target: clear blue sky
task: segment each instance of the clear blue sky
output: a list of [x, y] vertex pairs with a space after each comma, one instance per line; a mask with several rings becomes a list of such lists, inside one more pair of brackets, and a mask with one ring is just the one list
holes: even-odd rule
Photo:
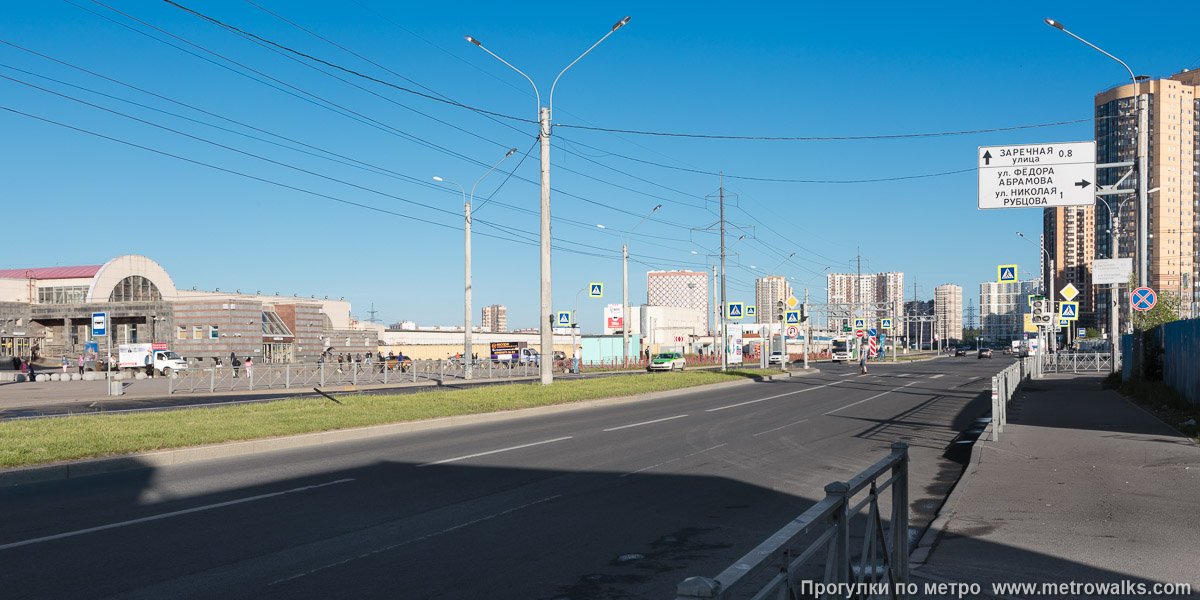
[[[848, 272], [860, 246], [866, 272], [901, 270], [923, 299], [940, 283], [962, 284], [965, 300], [978, 301], [978, 282], [993, 278], [1000, 262], [1036, 273], [1039, 252], [1013, 233], [1040, 234], [1040, 209], [977, 211], [974, 149], [980, 145], [1091, 140], [1091, 122], [1002, 132], [887, 140], [736, 141], [594, 132], [567, 125], [656, 132], [762, 137], [871, 136], [1006, 128], [1091, 118], [1093, 94], [1128, 79], [1121, 65], [1041, 22], [1049, 16], [1130, 64], [1137, 73], [1158, 77], [1200, 66], [1200, 4], [1179, 2], [989, 3], [814, 5], [799, 3], [758, 6], [717, 3], [558, 5], [543, 11], [501, 3], [317, 2], [184, 0], [180, 4], [261, 38], [400, 87], [531, 122], [537, 115], [530, 83], [462, 38], [468, 33], [533, 78], [545, 99], [555, 75], [627, 13], [633, 20], [562, 76], [555, 94], [552, 173], [554, 309], [572, 309], [576, 292], [592, 280], [607, 284], [604, 300], [579, 300], [585, 331], [599, 330], [602, 304], [620, 301], [620, 239], [594, 225], [626, 230], [659, 203], [664, 206], [631, 237], [630, 303], [644, 303], [647, 269], [705, 268], [719, 244], [714, 235], [692, 231], [716, 223], [717, 172], [725, 172], [730, 224], [750, 228], [730, 259], [730, 300], [753, 301], [755, 267], [811, 283], [815, 300], [823, 296], [822, 268]], [[0, 43], [0, 198], [9, 235], [0, 268], [93, 264], [127, 252], [148, 255], [166, 267], [178, 287], [345, 296], [361, 319], [373, 303], [383, 321], [412, 320], [423, 325], [462, 323], [462, 194], [433, 175], [470, 186], [511, 147], [519, 150], [477, 188], [473, 246], [475, 323], [484, 304], [506, 304], [511, 328], [536, 326], [538, 307], [538, 156], [534, 123], [477, 113], [333, 69], [231, 32], [162, 1], [46, 1], [5, 6]], [[786, 183], [746, 178], [842, 182], [954, 172], [958, 174], [871, 183]], [[17, 111], [111, 138], [107, 139], [11, 112]], [[139, 122], [69, 98], [135, 117]]]

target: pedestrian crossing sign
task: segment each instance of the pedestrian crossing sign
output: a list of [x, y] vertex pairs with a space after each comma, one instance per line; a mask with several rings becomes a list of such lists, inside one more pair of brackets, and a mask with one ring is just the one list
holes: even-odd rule
[[790, 325], [796, 325], [800, 324], [799, 311], [785, 311], [785, 324]]
[[561, 326], [571, 326], [571, 313], [568, 311], [560, 311], [557, 313], [558, 325]]
[[885, 319], [881, 319], [881, 323], [880, 327], [883, 329], [892, 329], [892, 319], [888, 318], [883, 318]]
[[728, 305], [728, 318], [733, 319], [741, 319], [744, 315], [744, 304], [740, 302], [730, 302]]
[[745, 315], [748, 317], [753, 317], [756, 313], [756, 309], [754, 305], [750, 305], [745, 307]]
[[1075, 320], [1078, 318], [1079, 304], [1078, 302], [1062, 302], [1059, 304], [1060, 308], [1059, 318], [1067, 320]]
[[602, 287], [603, 287], [601, 283], [590, 283], [590, 297], [598, 298], [602, 298]]
[[1070, 326], [1070, 321], [1066, 319], [1059, 319], [1058, 324], [1059, 328], [1069, 328]]
[[998, 282], [1002, 283], [1009, 282], [1017, 282], [1017, 265], [1013, 264], [1014, 265], [998, 265]]
[[855, 329], [865, 329], [866, 325], [865, 323], [865, 319], [859, 318], [855, 320]]

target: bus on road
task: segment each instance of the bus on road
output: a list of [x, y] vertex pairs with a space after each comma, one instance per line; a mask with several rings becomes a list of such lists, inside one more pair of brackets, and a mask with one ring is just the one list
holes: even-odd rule
[[851, 337], [834, 337], [831, 343], [831, 354], [833, 362], [849, 362], [857, 359], [858, 344], [857, 338]]

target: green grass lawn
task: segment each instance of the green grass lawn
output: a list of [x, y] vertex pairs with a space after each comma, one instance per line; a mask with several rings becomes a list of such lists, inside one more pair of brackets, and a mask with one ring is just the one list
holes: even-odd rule
[[0, 423], [0, 467], [12, 467], [235, 441], [460, 415], [502, 411], [669, 390], [780, 373], [776, 370], [744, 370], [736, 371], [695, 371], [619, 376], [588, 380], [558, 381], [547, 387], [539, 383], [489, 386], [463, 390], [433, 391], [401, 395], [338, 395], [341, 406], [322, 398], [296, 398], [262, 403], [142, 413], [85, 415], [57, 418], [18, 420]]

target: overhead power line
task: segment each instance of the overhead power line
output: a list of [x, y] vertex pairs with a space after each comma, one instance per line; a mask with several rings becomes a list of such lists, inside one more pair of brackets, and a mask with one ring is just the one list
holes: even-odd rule
[[937, 132], [858, 136], [747, 136], [641, 131], [556, 123], [555, 127], [571, 128], [575, 129], [638, 135], [705, 139], [726, 140], [781, 141], [846, 141], [920, 138], [965, 135], [1020, 130], [1089, 122], [1092, 118], [1066, 121], [985, 129]]

